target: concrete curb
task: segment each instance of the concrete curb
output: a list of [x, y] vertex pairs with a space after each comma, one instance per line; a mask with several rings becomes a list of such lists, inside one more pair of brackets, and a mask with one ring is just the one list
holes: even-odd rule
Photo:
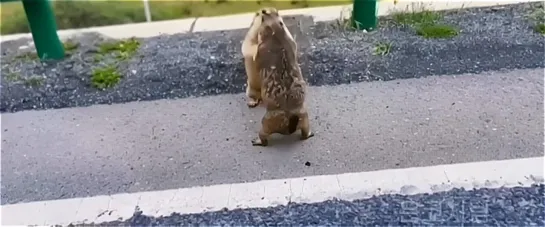
[[[163, 35], [170, 35], [178, 33], [213, 31], [230, 30], [247, 28], [253, 16], [253, 13], [245, 13], [225, 16], [194, 18], [153, 22], [148, 23], [144, 22], [131, 24], [94, 27], [79, 29], [59, 30], [58, 33], [62, 39], [85, 32], [97, 32], [109, 37], [119, 39], [133, 37], [138, 37], [143, 38]], [[380, 16], [388, 15], [393, 12], [406, 11], [415, 11], [423, 8], [436, 11], [443, 10], [482, 7], [504, 5], [528, 2], [540, 2], [537, 0], [501, 0], [489, 1], [481, 0], [477, 1], [473, 0], [439, 1], [427, 0], [415, 2], [406, 1], [395, 4], [390, 0], [385, 0], [378, 3], [379, 5], [377, 14]], [[341, 5], [339, 6], [321, 7], [300, 9], [284, 10], [280, 11], [282, 15], [304, 15], [313, 17], [315, 22], [336, 20], [342, 16], [347, 17], [352, 5]], [[0, 36], [1, 41], [7, 41], [26, 37], [31, 38], [31, 33]]]

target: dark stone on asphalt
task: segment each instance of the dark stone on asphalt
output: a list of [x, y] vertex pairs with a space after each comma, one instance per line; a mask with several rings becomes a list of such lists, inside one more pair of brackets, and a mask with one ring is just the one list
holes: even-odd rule
[[522, 187], [491, 189], [486, 188], [474, 190], [454, 189], [450, 191], [430, 194], [421, 194], [409, 196], [403, 195], [388, 195], [376, 196], [369, 199], [352, 201], [332, 200], [319, 203], [305, 204], [290, 203], [286, 206], [252, 209], [244, 209], [226, 210], [196, 214], [181, 215], [176, 213], [166, 217], [150, 217], [137, 212], [128, 220], [95, 224], [99, 226], [425, 226], [545, 226], [545, 213], [544, 184], [527, 187]]
[[[451, 39], [428, 40], [416, 35], [413, 29], [393, 24], [388, 18], [382, 19], [378, 32], [368, 33], [342, 31], [334, 26], [335, 22], [313, 24], [310, 18], [295, 19], [299, 23], [289, 22], [290, 30], [297, 35], [300, 48], [301, 67], [309, 83], [314, 86], [343, 84], [370, 81], [382, 81], [438, 75], [476, 73], [492, 70], [535, 68], [544, 67], [545, 43], [543, 36], [533, 31], [532, 23], [528, 18], [533, 2], [493, 9], [487, 8], [462, 10], [445, 13], [444, 23], [451, 24], [461, 29], [460, 35]], [[95, 63], [95, 55], [100, 39], [97, 34], [80, 35], [76, 40], [80, 45], [79, 49], [65, 61], [41, 63], [37, 60], [16, 58], [30, 49], [19, 50], [19, 46], [28, 44], [29, 38], [2, 42], [2, 71], [0, 112], [13, 112], [30, 109], [61, 108], [146, 100], [181, 98], [244, 92], [245, 76], [240, 47], [246, 29], [228, 31], [181, 34], [140, 39], [142, 43], [140, 50], [130, 60], [120, 63], [118, 67], [123, 76], [122, 81], [113, 88], [101, 91], [90, 86], [91, 69], [114, 60], [107, 57]], [[383, 56], [372, 54], [377, 42], [388, 42], [392, 44], [391, 54]], [[43, 78], [39, 86], [29, 86], [23, 81], [36, 76]], [[13, 74], [21, 78], [14, 80]]]

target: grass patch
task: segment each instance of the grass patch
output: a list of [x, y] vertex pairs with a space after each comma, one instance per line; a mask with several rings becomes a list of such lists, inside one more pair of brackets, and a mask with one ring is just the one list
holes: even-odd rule
[[31, 61], [39, 59], [39, 58], [36, 52], [27, 52], [16, 56], [15, 58], [18, 59], [24, 60]]
[[24, 82], [25, 86], [32, 87], [38, 87], [42, 85], [44, 81], [45, 80], [41, 77], [37, 76], [33, 76], [29, 78], [24, 80]]
[[[360, 22], [354, 20], [353, 17], [353, 10], [350, 8], [344, 8], [340, 13], [339, 17], [340, 18], [336, 19], [336, 24], [333, 25], [334, 28], [338, 28], [342, 30], [354, 31], [358, 30], [362, 30], [366, 31], [366, 29], [362, 29], [362, 26]], [[377, 27], [380, 22], [381, 21], [377, 21]], [[376, 28], [376, 27], [372, 29], [370, 30], [375, 30]], [[380, 1], [382, 0], [377, 0]]]
[[12, 73], [7, 73], [5, 76], [5, 80], [12, 82], [20, 81], [23, 78], [17, 73], [10, 72]]
[[17, 83], [22, 82], [25, 86], [30, 87], [38, 87], [42, 85], [44, 81], [44, 78], [39, 76], [32, 76], [28, 78], [23, 78], [20, 74], [11, 72], [5, 75], [5, 80], [11, 82], [15, 82]]
[[115, 54], [117, 59], [120, 60], [125, 60], [129, 58], [137, 51], [140, 46], [140, 42], [136, 39], [134, 38], [130, 38], [130, 39], [113, 42], [102, 43], [99, 47], [99, 49], [98, 53], [102, 55], [113, 53]]
[[341, 15], [341, 17], [335, 22], [337, 22], [336, 27], [340, 28], [342, 30], [346, 30], [353, 31], [357, 29], [352, 25], [352, 16], [351, 16], [348, 18], [346, 18]]
[[112, 87], [119, 83], [121, 76], [117, 71], [115, 67], [111, 66], [107, 66], [109, 67], [95, 69], [92, 73], [91, 82], [92, 86], [99, 89], [104, 89]]
[[378, 42], [380, 43], [376, 43], [375, 45], [373, 54], [383, 56], [389, 54], [391, 50], [392, 46], [392, 44], [387, 42]]
[[93, 57], [94, 62], [97, 63], [103, 60], [104, 59], [104, 55], [103, 55], [99, 53], [97, 55], [96, 53]]
[[[352, 21], [352, 10], [343, 9], [340, 14], [338, 19], [336, 21], [336, 26], [342, 30], [349, 30], [353, 31], [357, 28], [353, 26]], [[348, 12], [348, 16], [344, 15]]]
[[79, 43], [74, 42], [69, 40], [65, 40], [67, 41], [63, 42], [63, 47], [65, 51], [66, 54], [71, 54], [79, 47]]
[[412, 11], [406, 12], [395, 12], [392, 14], [392, 18], [395, 23], [405, 25], [410, 25], [416, 32], [416, 34], [425, 38], [431, 38], [435, 39], [444, 38], [451, 38], [457, 36], [459, 31], [455, 26], [439, 23], [443, 19], [443, 15], [441, 13], [425, 9], [423, 6], [422, 8], [417, 11], [413, 9]]
[[538, 23], [545, 23], [545, 8], [541, 7], [542, 8], [538, 8], [534, 9], [532, 13], [528, 16], [530, 20], [532, 20]]
[[420, 12], [397, 12], [393, 14], [393, 20], [399, 24], [409, 25], [428, 24], [434, 24], [438, 21], [442, 19], [442, 17], [439, 13], [427, 10], [424, 10]]
[[535, 24], [534, 30], [539, 33], [545, 35], [545, 25], [544, 23], [540, 23], [536, 25]]
[[[94, 55], [93, 60], [97, 63], [104, 60], [108, 56], [114, 55], [116, 62], [126, 60], [132, 57], [137, 51], [140, 46], [140, 42], [135, 38], [129, 38], [131, 39], [120, 40], [112, 42], [106, 42], [99, 45], [98, 49], [98, 53]], [[91, 85], [95, 88], [103, 90], [115, 86], [121, 79], [121, 74], [119, 73], [114, 65], [110, 65], [110, 66], [102, 68], [95, 69], [92, 73], [91, 78]]]
[[452, 26], [451, 25], [441, 24], [422, 24], [424, 25], [419, 25], [416, 29], [416, 33], [421, 36], [425, 38], [431, 38], [435, 39], [446, 38], [451, 38], [457, 35], [458, 35], [458, 30]]
[[528, 17], [534, 24], [534, 31], [538, 33], [543, 34], [545, 35], [545, 7], [544, 9], [542, 5], [540, 8], [536, 8]]

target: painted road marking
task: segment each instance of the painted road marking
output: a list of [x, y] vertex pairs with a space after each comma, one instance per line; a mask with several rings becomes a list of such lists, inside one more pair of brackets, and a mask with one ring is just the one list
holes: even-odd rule
[[284, 205], [290, 202], [321, 202], [335, 197], [340, 199], [349, 200], [368, 198], [374, 195], [398, 193], [408, 195], [420, 193], [429, 193], [449, 190], [454, 187], [475, 188], [496, 188], [501, 187], [528, 186], [535, 183], [543, 183], [544, 175], [544, 157], [530, 158], [442, 165], [401, 169], [392, 169], [369, 172], [351, 173], [262, 181], [248, 183], [228, 184], [157, 191], [117, 194], [113, 195], [45, 201], [6, 205], [2, 206], [2, 225], [61, 225], [122, 220], [130, 218], [135, 210], [136, 205], [146, 215], [154, 216], [169, 215], [173, 212], [183, 213], [200, 213], [206, 211], [215, 211], [225, 208], [253, 208]]

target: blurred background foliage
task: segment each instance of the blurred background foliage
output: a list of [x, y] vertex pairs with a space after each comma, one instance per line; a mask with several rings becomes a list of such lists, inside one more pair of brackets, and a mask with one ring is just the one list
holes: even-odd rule
[[[252, 12], [263, 6], [272, 6], [278, 9], [288, 9], [314, 7], [349, 4], [353, 1], [349, 0], [239, 0], [179, 0], [175, 1], [155, 0], [150, 0], [149, 4], [150, 6], [152, 21], [179, 19], [191, 17], [215, 16], [248, 12]], [[58, 29], [67, 29], [133, 23], [146, 21], [143, 2], [139, 0], [57, 0], [51, 2], [56, 16]], [[9, 2], [0, 4], [0, 34], [26, 33], [30, 31], [21, 2]]]

